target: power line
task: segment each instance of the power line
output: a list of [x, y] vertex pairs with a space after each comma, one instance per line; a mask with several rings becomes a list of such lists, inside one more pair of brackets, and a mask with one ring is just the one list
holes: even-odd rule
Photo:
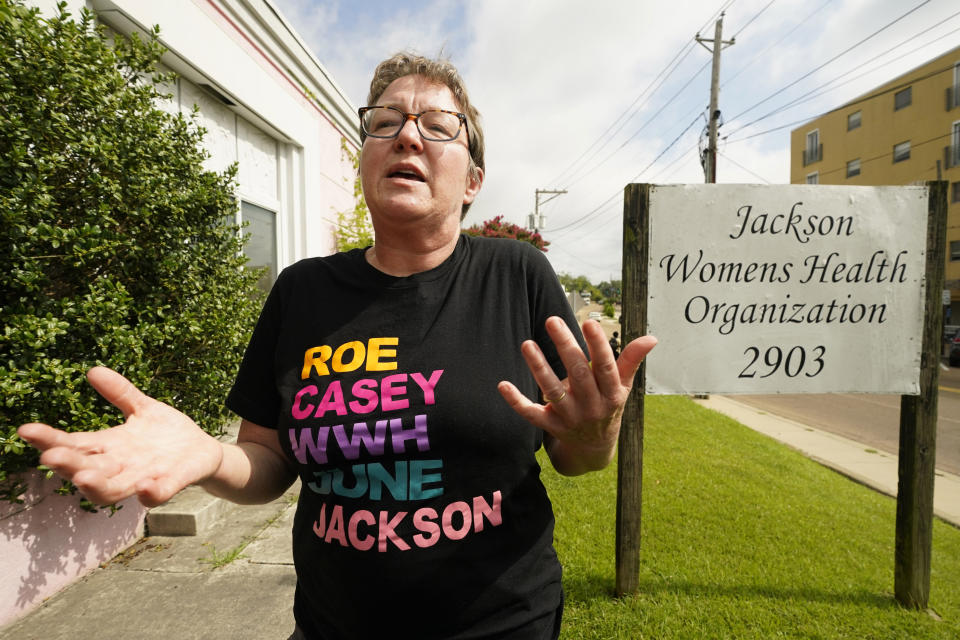
[[662, 113], [671, 106], [678, 96], [689, 87], [706, 68], [712, 63], [708, 60], [689, 78], [687, 82], [635, 131], [616, 148], [601, 161], [595, 165], [585, 173], [581, 175], [564, 187], [568, 189], [603, 165], [632, 141], [650, 124]]
[[731, 121], [735, 120], [763, 104], [792, 87], [816, 72], [868, 41], [913, 13], [923, 6], [929, 3], [932, 0], [924, 0], [920, 4], [856, 43], [800, 77], [738, 114], [732, 117]]
[[719, 9], [715, 11], [713, 15], [707, 20], [701, 28], [697, 30], [698, 33], [703, 31], [708, 28], [713, 24], [714, 24], [718, 17], [727, 11], [733, 4], [737, 0], [728, 0], [723, 3]]
[[947, 66], [916, 78], [909, 82], [904, 82], [864, 96], [814, 116], [799, 120], [740, 138], [728, 139], [728, 137], [742, 131], [745, 127], [758, 121], [759, 119], [740, 127], [723, 138], [728, 143], [739, 142], [791, 127], [810, 122], [834, 112], [852, 107], [887, 94], [893, 93], [907, 87], [932, 78], [940, 74], [954, 70], [954, 65]]
[[[657, 89], [651, 89], [663, 75], [664, 82], [669, 78], [679, 65], [693, 49], [692, 42], [681, 48], [671, 61], [611, 124], [584, 152], [549, 183], [555, 185], [589, 153], [598, 143], [602, 143], [590, 156], [587, 160], [596, 156], [613, 138], [616, 134], [620, 132], [639, 110], [640, 106], [634, 109], [618, 128], [610, 134], [619, 121], [648, 93], [652, 94]], [[656, 88], [662, 85], [662, 81]], [[677, 59], [682, 54], [679, 60]]]
[[726, 161], [728, 161], [767, 184], [772, 184], [767, 179], [757, 174], [748, 168], [734, 160], [733, 158], [722, 152], [718, 151], [719, 155], [723, 156]]
[[[625, 140], [612, 152], [586, 172], [574, 179], [570, 176], [572, 181], [565, 185], [565, 188], [569, 188], [602, 166], [634, 139], [681, 95], [710, 63], [709, 59], [694, 73], [682, 87], [661, 106], [659, 110], [655, 113]], [[776, 0], [770, 0], [770, 2], [752, 17], [737, 33], [740, 33], [770, 6]], [[735, 0], [728, 0], [714, 16], [723, 16], [725, 10], [729, 8]], [[692, 42], [700, 42], [699, 35], [701, 28]], [[706, 25], [709, 26], [709, 20]], [[688, 55], [689, 51], [684, 56]]]
[[[646, 94], [648, 100], [666, 82], [695, 47], [695, 39], [691, 39], [676, 53], [671, 61], [658, 74], [651, 82], [596, 140], [569, 165], [548, 184], [557, 185], [579, 163], [584, 159], [584, 164], [598, 154], [621, 131], [640, 109], [643, 105], [635, 107]], [[566, 188], [578, 181], [606, 162], [614, 154], [625, 146], [626, 142], [606, 158], [586, 173], [575, 179], [576, 171], [567, 178]], [[706, 23], [707, 26], [714, 21], [716, 17], [731, 6], [736, 0], [727, 0], [723, 4]], [[651, 122], [649, 120], [630, 136], [627, 141], [631, 140]], [[685, 88], [696, 77], [696, 73], [684, 87]], [[629, 111], [630, 115], [623, 119]], [[600, 146], [594, 149], [601, 142]]]
[[[608, 198], [600, 205], [586, 214], [575, 220], [554, 230], [554, 232], [568, 232], [574, 228], [578, 227], [585, 223], [600, 212], [602, 208], [618, 197], [623, 193], [619, 190]], [[664, 155], [670, 149], [697, 123], [701, 116], [699, 115], [641, 171], [632, 178], [627, 180], [628, 183], [634, 182]]]
[[661, 175], [665, 172], [670, 170], [682, 160], [683, 160], [690, 154], [698, 150], [699, 145], [696, 144], [691, 146], [686, 150], [660, 169], [657, 173], [650, 177], [648, 182], [657, 183]]
[[[814, 88], [809, 91], [772, 111], [739, 127], [727, 136], [733, 134], [756, 123], [820, 96], [830, 90], [835, 89], [859, 78], [864, 77], [865, 73], [829, 89], [824, 89], [838, 80], [886, 55], [926, 33], [942, 25], [958, 16], [960, 11], [904, 40], [881, 53], [834, 78]], [[907, 56], [957, 32], [960, 28], [958, 28], [901, 55], [901, 58]], [[895, 58], [870, 69], [867, 73], [871, 72], [897, 61]]]
[[579, 255], [572, 253], [558, 245], [555, 248], [580, 262], [585, 265], [594, 269], [599, 270], [608, 270], [610, 267], [602, 267], [589, 262], [585, 260]]
[[[778, 113], [823, 95], [829, 91], [840, 87], [860, 78], [864, 77], [864, 73], [855, 78], [851, 78], [836, 86], [826, 89], [824, 88], [845, 75], [848, 75], [852, 70], [820, 86], [815, 88], [809, 92], [786, 104], [782, 108], [777, 111]], [[925, 48], [934, 42], [949, 36], [960, 31], [960, 26], [958, 28], [930, 42], [924, 44], [912, 50], [901, 55], [901, 58]], [[868, 71], [868, 73], [898, 61], [895, 59], [886, 62]], [[960, 15], [959, 13], [954, 15]], [[819, 93], [814, 93], [816, 91]]]
[[827, 0], [802, 20], [798, 22], [785, 34], [776, 41], [769, 45], [759, 52], [745, 64], [734, 74], [727, 79], [721, 87], [722, 88], [730, 83], [740, 75], [756, 61], [762, 57], [768, 50], [782, 43], [816, 14], [834, 0]]
[[[708, 61], [690, 77], [688, 81], [630, 136], [602, 160], [584, 173], [575, 178], [571, 175], [571, 181], [563, 187], [568, 189], [603, 165], [634, 139], [665, 110], [669, 107], [684, 90], [694, 81], [710, 62]], [[598, 206], [586, 214], [567, 224], [557, 228], [553, 232], [568, 232], [580, 226], [601, 213], [610, 202], [620, 196], [619, 191]], [[689, 125], [649, 164], [639, 174], [629, 181], [633, 181], [645, 172], [676, 144], [679, 140], [696, 122], [699, 116]], [[704, 28], [718, 15], [722, 16], [725, 11], [733, 4], [735, 0], [727, 0], [707, 23]], [[771, 0], [768, 4], [749, 20], [740, 31], [744, 29], [769, 7], [775, 0]], [[694, 38], [689, 45], [685, 45], [681, 52], [698, 40]], [[618, 133], [625, 126], [626, 121], [617, 129]], [[569, 167], [562, 172], [560, 178], [569, 171]], [[592, 154], [591, 158], [595, 156], [604, 145]], [[689, 54], [689, 48], [681, 60]], [[574, 165], [583, 157], [582, 153]], [[662, 86], [663, 82], [657, 87]]]
[[770, 0], [770, 2], [761, 9], [736, 32], [732, 37], [734, 39], [743, 31], [754, 21], [768, 9], [776, 0]]

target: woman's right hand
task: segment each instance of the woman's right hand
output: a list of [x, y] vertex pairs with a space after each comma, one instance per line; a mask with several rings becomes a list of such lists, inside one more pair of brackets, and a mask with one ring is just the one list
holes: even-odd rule
[[40, 423], [24, 424], [17, 429], [20, 437], [42, 451], [40, 462], [74, 483], [87, 499], [98, 504], [112, 504], [134, 495], [147, 507], [164, 503], [185, 487], [209, 478], [220, 468], [224, 453], [220, 442], [200, 429], [192, 419], [175, 409], [144, 394], [119, 373], [105, 367], [95, 367], [87, 373], [88, 381], [102, 396], [123, 412], [126, 420], [123, 424], [97, 432], [65, 432]]

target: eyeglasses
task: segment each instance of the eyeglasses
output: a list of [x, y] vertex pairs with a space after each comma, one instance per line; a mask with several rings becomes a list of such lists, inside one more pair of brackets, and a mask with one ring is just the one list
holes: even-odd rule
[[360, 108], [359, 113], [362, 132], [369, 137], [388, 139], [397, 137], [408, 120], [414, 120], [418, 130], [424, 140], [443, 142], [451, 141], [457, 138], [462, 128], [466, 127], [467, 120], [465, 114], [453, 111], [437, 109], [425, 111], [417, 114], [406, 113], [394, 107], [373, 106]]

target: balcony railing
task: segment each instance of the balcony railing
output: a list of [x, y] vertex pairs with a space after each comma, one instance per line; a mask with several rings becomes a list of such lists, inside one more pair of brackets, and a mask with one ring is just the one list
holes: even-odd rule
[[807, 166], [813, 163], [821, 161], [823, 157], [823, 146], [822, 143], [811, 149], [804, 149], [802, 152], [802, 156], [803, 166]]
[[955, 108], [960, 106], [960, 87], [956, 86], [950, 86], [946, 88], [945, 93], [946, 111], [950, 111]]
[[960, 165], [960, 145], [952, 144], [944, 147], [944, 165], [946, 169], [949, 169]]

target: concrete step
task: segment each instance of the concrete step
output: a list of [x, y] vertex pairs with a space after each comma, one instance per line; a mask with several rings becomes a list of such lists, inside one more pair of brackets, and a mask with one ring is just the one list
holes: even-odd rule
[[[147, 536], [196, 536], [206, 532], [223, 514], [228, 505], [226, 501], [211, 495], [199, 487], [191, 485], [179, 493], [166, 503], [148, 511], [145, 524]], [[239, 425], [238, 421], [227, 426], [225, 435], [219, 438], [225, 442], [236, 442]]]
[[227, 505], [226, 501], [211, 495], [199, 487], [191, 486], [183, 490], [166, 503], [149, 510], [146, 517], [146, 536], [195, 536], [206, 532], [222, 515]]

